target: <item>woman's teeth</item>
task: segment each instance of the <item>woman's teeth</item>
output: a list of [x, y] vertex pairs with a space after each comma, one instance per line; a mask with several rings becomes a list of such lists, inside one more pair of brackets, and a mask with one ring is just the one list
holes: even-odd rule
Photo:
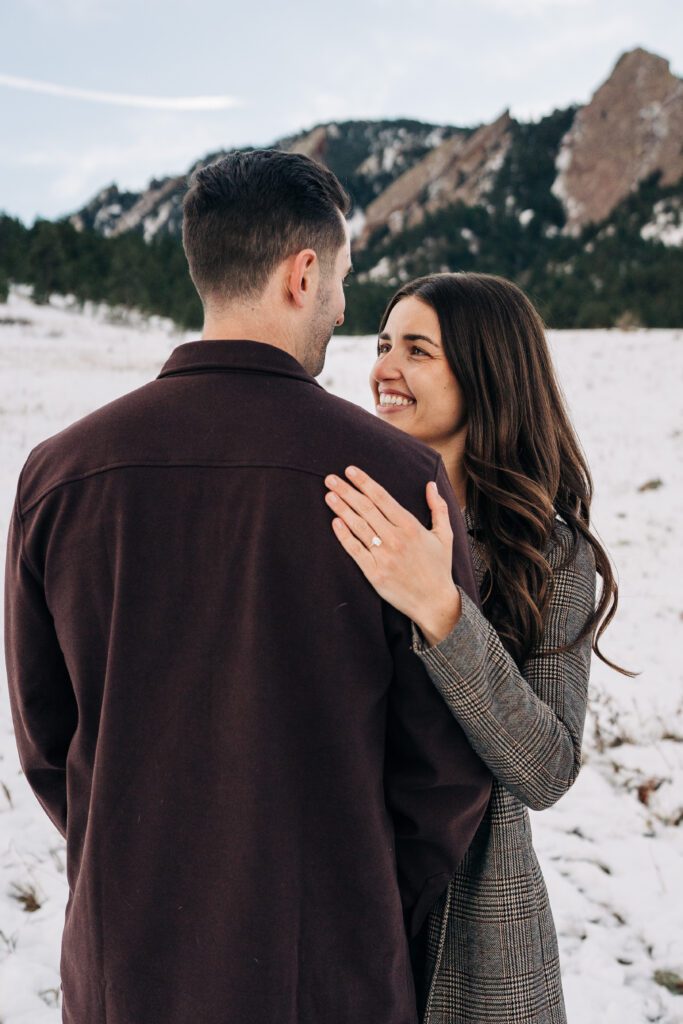
[[406, 406], [414, 403], [415, 400], [392, 394], [386, 394], [382, 393], [379, 397], [381, 406], [398, 405]]

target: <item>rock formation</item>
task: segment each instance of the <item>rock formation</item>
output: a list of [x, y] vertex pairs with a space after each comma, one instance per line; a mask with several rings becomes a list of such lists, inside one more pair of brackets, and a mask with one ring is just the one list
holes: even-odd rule
[[422, 222], [426, 215], [460, 200], [470, 206], [482, 201], [495, 180], [495, 174], [502, 164], [510, 142], [511, 115], [507, 111], [491, 124], [483, 126], [469, 135], [463, 132], [452, 136], [425, 156], [420, 162], [402, 175], [367, 207], [364, 231], [357, 243], [361, 248], [377, 229], [387, 224], [392, 235]]
[[659, 170], [662, 185], [675, 184], [683, 175], [683, 80], [673, 75], [665, 59], [638, 48], [623, 55], [607, 80], [596, 92], [589, 103], [578, 111], [571, 128], [562, 141], [557, 161], [558, 176], [551, 190], [565, 205], [568, 233], [577, 234], [584, 225], [604, 219], [644, 179]]

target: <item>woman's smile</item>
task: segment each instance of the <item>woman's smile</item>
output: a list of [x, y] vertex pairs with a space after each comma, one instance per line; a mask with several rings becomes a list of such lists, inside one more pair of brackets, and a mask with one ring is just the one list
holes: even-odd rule
[[379, 401], [376, 406], [378, 413], [383, 414], [392, 414], [396, 412], [402, 411], [416, 404], [415, 398], [401, 391], [379, 385], [378, 392]]

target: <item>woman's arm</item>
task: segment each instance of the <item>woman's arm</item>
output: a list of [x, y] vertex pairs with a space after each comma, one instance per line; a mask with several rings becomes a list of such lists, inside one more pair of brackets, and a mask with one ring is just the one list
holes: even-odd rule
[[560, 569], [572, 542], [568, 528], [562, 524], [556, 530], [555, 542], [547, 554], [555, 578], [543, 638], [520, 671], [489, 622], [465, 594], [461, 594], [461, 616], [448, 636], [433, 646], [428, 646], [414, 626], [414, 650], [424, 663], [432, 679], [465, 732], [473, 748], [503, 785], [531, 809], [540, 810], [553, 805], [573, 784], [581, 767], [581, 745], [586, 712], [591, 646], [590, 634], [566, 652], [542, 655], [544, 650], [573, 642], [595, 605], [595, 564], [591, 546], [581, 537], [570, 564]]
[[[456, 587], [456, 602], [450, 593], [448, 527], [444, 517], [444, 503], [428, 488], [427, 499], [433, 515], [433, 530], [428, 532], [365, 473], [347, 474], [356, 487], [330, 476], [325, 481], [337, 497], [325, 496], [338, 517], [333, 524], [338, 539], [382, 597], [418, 624], [429, 637], [429, 644], [414, 625], [412, 646], [479, 756], [508, 790], [536, 811], [551, 806], [572, 786], [581, 767], [581, 745], [586, 712], [591, 643], [589, 635], [567, 652], [541, 656], [544, 650], [573, 642], [593, 610], [595, 598], [595, 563], [590, 545], [580, 537], [571, 562], [562, 568], [572, 542], [570, 530], [558, 521], [553, 543], [546, 555], [555, 577], [543, 638], [520, 672], [490, 623], [462, 590]], [[373, 533], [383, 538], [381, 547], [372, 547]]]

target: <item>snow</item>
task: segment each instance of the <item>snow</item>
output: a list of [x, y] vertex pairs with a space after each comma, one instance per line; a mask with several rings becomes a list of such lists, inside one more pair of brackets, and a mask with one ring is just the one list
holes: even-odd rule
[[169, 200], [160, 204], [156, 211], [143, 219], [143, 233], [145, 242], [149, 243], [155, 236], [168, 220], [174, 209], [174, 203]]
[[387, 219], [387, 226], [391, 234], [395, 234], [401, 231], [403, 227], [405, 218], [405, 214], [404, 210], [399, 209], [391, 212]]
[[385, 172], [391, 172], [399, 154], [399, 148], [398, 144], [394, 144], [385, 147], [382, 154], [382, 170]]
[[389, 257], [385, 256], [380, 259], [380, 261], [365, 274], [365, 279], [372, 281], [385, 281], [389, 276], [391, 272], [391, 265]]
[[347, 225], [350, 239], [352, 241], [362, 234], [366, 221], [366, 217], [364, 212], [360, 207], [354, 208], [354, 210], [352, 215], [347, 219]]
[[[491, 191], [496, 182], [497, 172], [503, 167], [511, 142], [511, 137], [509, 133], [496, 143], [496, 148], [489, 155], [476, 175], [475, 188], [477, 196], [481, 199]], [[513, 198], [508, 195], [507, 199]]]
[[443, 128], [439, 127], [436, 127], [424, 138], [424, 145], [430, 148], [434, 148], [438, 146], [443, 142], [444, 132]]
[[478, 254], [480, 247], [480, 243], [478, 238], [470, 228], [464, 227], [460, 229], [460, 235], [467, 243], [469, 252], [474, 255]]
[[[559, 939], [569, 1024], [682, 1024], [683, 998], [655, 982], [655, 971], [683, 976], [683, 696], [680, 650], [683, 613], [679, 567], [683, 562], [682, 499], [683, 453], [683, 331], [606, 331], [552, 333], [552, 355], [596, 483], [593, 523], [617, 566], [620, 586], [620, 607], [601, 644], [608, 656], [641, 674], [634, 680], [617, 675], [594, 657], [582, 771], [570, 792], [555, 807], [531, 814], [535, 846], [549, 891]], [[174, 332], [169, 322], [122, 316], [93, 307], [80, 314], [67, 299], [48, 307], [33, 307], [25, 293], [14, 292], [0, 311], [0, 473], [1, 477], [0, 530], [6, 535], [18, 474], [31, 446], [82, 415], [153, 378], [175, 346], [198, 336]], [[0, 692], [0, 1015], [4, 1024], [59, 1024], [59, 950], [67, 892], [64, 843], [39, 806], [20, 772], [4, 684]], [[330, 390], [373, 410], [366, 378], [374, 358], [374, 338], [334, 337], [320, 382]], [[30, 900], [32, 887], [40, 907], [29, 913], [17, 895]]]
[[105, 237], [109, 237], [112, 233], [112, 226], [109, 221], [115, 221], [117, 217], [121, 215], [122, 211], [122, 205], [118, 202], [101, 207], [96, 214], [94, 221], [94, 229], [102, 232]]
[[670, 129], [668, 111], [667, 106], [660, 101], [654, 101], [639, 110], [641, 119], [649, 123], [649, 127], [653, 135], [658, 141], [667, 138]]
[[642, 227], [640, 232], [642, 239], [658, 241], [666, 246], [683, 246], [683, 205], [679, 196], [673, 196], [657, 201], [653, 207], [653, 219]]
[[576, 223], [572, 226], [571, 221], [579, 221], [584, 205], [570, 193], [567, 179], [573, 161], [575, 144], [581, 135], [580, 117], [576, 117], [571, 129], [562, 138], [555, 163], [557, 174], [550, 191], [563, 205], [569, 222], [563, 233], [577, 236], [580, 232]]
[[[565, 135], [561, 141], [561, 145], [556, 159], [555, 166], [556, 170], [561, 174], [569, 170], [573, 157], [573, 151], [570, 144], [570, 140]], [[558, 197], [562, 198], [558, 191], [557, 193]]]

